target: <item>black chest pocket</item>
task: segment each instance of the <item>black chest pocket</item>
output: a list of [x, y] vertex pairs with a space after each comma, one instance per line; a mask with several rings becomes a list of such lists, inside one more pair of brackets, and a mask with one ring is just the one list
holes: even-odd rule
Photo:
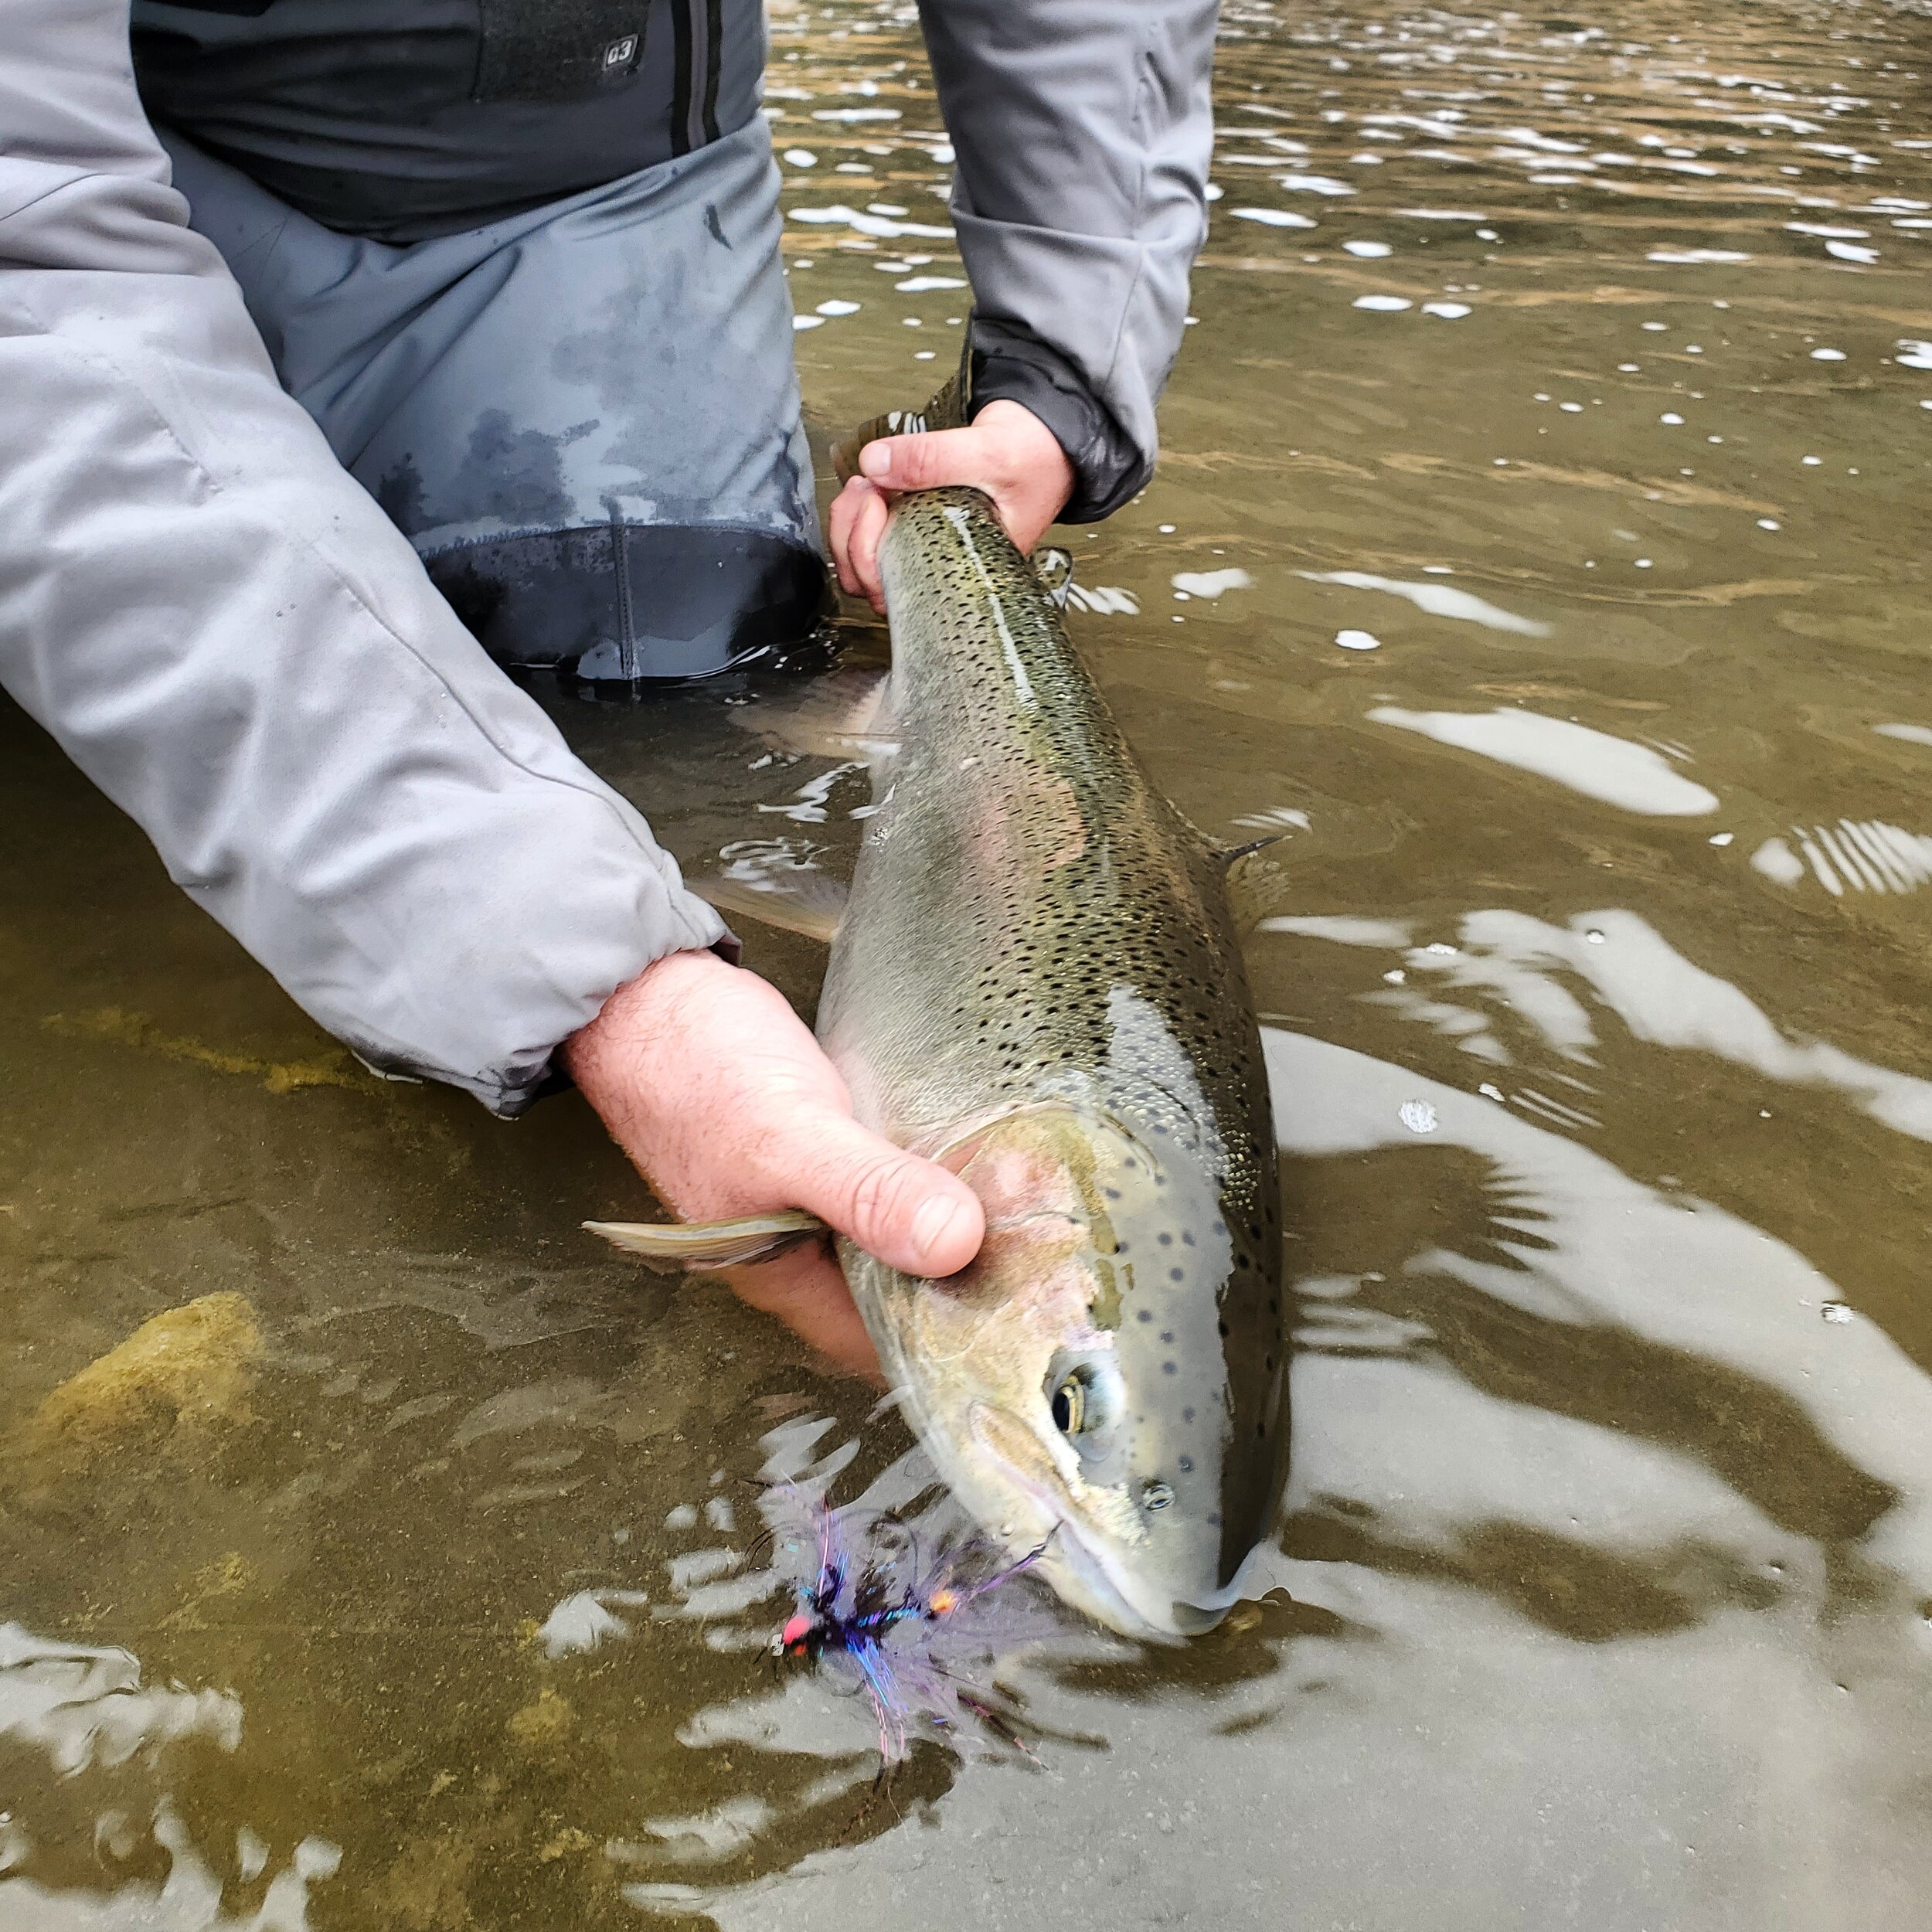
[[480, 48], [473, 97], [478, 103], [558, 102], [585, 98], [630, 79], [642, 60], [650, 0], [479, 0]]

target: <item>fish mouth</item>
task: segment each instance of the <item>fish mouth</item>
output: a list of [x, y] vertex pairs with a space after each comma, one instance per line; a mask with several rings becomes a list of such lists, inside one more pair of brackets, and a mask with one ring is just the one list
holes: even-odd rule
[[1060, 1532], [1042, 1560], [1069, 1600], [1116, 1632], [1138, 1641], [1173, 1645], [1211, 1631], [1219, 1623], [1228, 1606], [1206, 1607], [1148, 1587], [1141, 1580], [1122, 1575], [1106, 1549], [1090, 1541], [1077, 1523], [1062, 1517]]
[[975, 1403], [969, 1413], [969, 1427], [976, 1444], [995, 1464], [1009, 1485], [1033, 1505], [1051, 1526], [1038, 1566], [1066, 1601], [1121, 1634], [1140, 1641], [1175, 1645], [1213, 1629], [1236, 1600], [1232, 1590], [1216, 1592], [1207, 1602], [1177, 1597], [1150, 1579], [1135, 1574], [1106, 1543], [1093, 1537], [1070, 1507], [1060, 1485], [1018, 1461], [1005, 1440], [1013, 1420], [984, 1403]]

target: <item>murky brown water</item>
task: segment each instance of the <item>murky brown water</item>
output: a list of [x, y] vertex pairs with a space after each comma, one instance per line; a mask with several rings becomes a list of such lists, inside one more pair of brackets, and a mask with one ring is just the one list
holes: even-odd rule
[[[1420, 13], [1376, 0], [1357, 12], [1234, 5], [1223, 50], [1215, 219], [1155, 487], [1077, 551], [1082, 642], [1159, 777], [1209, 830], [1284, 829], [1290, 896], [1252, 955], [1271, 1036], [1301, 1294], [1294, 1472], [1275, 1597], [1182, 1655], [1022, 1667], [1038, 1762], [961, 1767], [929, 1747], [876, 1800], [866, 1713], [736, 1649], [766, 1627], [727, 1587], [767, 1455], [821, 1417], [886, 1485], [905, 1482], [901, 1425], [715, 1288], [668, 1288], [596, 1251], [578, 1219], [648, 1205], [573, 1099], [504, 1128], [454, 1095], [366, 1080], [168, 886], [140, 841], [13, 712], [0, 718], [0, 1245], [8, 1340], [0, 1382], [0, 1926], [389, 1927], [943, 1923], [1794, 1930], [1927, 1924], [1932, 1875], [1932, 729], [1925, 536], [1932, 442], [1932, 18], [1875, 1]], [[778, 17], [774, 60], [808, 400], [821, 428], [920, 396], [951, 362], [964, 296], [936, 190], [947, 169], [908, 18], [849, 4]], [[572, 732], [697, 865], [739, 840], [851, 849], [857, 777], [767, 762], [718, 693], [634, 710], [566, 709]], [[816, 959], [781, 939], [759, 962], [808, 1002]]]

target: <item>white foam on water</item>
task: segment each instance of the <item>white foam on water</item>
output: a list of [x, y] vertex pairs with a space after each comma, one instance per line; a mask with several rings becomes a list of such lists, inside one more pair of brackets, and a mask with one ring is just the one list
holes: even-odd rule
[[1211, 572], [1176, 573], [1171, 580], [1174, 590], [1190, 597], [1213, 600], [1230, 590], [1250, 588], [1253, 580], [1249, 572], [1236, 566]]

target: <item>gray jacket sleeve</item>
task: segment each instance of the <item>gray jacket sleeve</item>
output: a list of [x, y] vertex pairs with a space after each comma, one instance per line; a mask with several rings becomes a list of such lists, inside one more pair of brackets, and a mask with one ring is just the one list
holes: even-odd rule
[[211, 246], [192, 233], [136, 94], [128, 55], [127, 0], [0, 0], [0, 682], [155, 842], [172, 877], [236, 936], [315, 1018], [376, 1066], [451, 1081], [507, 1114], [528, 1104], [559, 1042], [592, 1016], [610, 992], [665, 951], [713, 944], [723, 931], [629, 805], [581, 767], [538, 707], [495, 668], [433, 589], [410, 546], [338, 464], [310, 418], [282, 392], [230, 276]]
[[944, 117], [957, 156], [952, 213], [976, 302], [972, 340], [974, 407], [999, 396], [1023, 402], [1055, 430], [1079, 476], [1067, 521], [1093, 520], [1111, 512], [1146, 483], [1157, 450], [1155, 409], [1184, 332], [1189, 269], [1206, 234], [1204, 192], [1213, 141], [1209, 80], [1218, 5], [1209, 0], [920, 0], [923, 24]]

